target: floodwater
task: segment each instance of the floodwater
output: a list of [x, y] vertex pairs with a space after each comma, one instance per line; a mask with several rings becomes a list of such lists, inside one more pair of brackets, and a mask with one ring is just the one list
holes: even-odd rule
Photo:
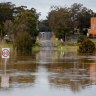
[[96, 57], [95, 55], [91, 56], [81, 56], [79, 55], [75, 52], [64, 52], [64, 50], [60, 51], [53, 50], [52, 44], [50, 40], [51, 36], [49, 33], [44, 33], [40, 35], [42, 40], [46, 42], [42, 42], [42, 47], [40, 48], [40, 52], [33, 53], [27, 54], [18, 54], [15, 52], [11, 52], [11, 54], [10, 59], [6, 60], [2, 59], [0, 61], [0, 96], [96, 96]]
[[7, 66], [5, 71], [4, 61], [5, 62], [2, 58], [0, 65], [0, 96], [96, 96], [96, 56], [80, 56], [73, 52], [61, 52], [50, 50], [41, 50], [41, 51], [37, 53], [33, 53], [29, 55], [27, 54], [15, 54], [17, 53], [11, 54], [11, 58], [7, 60]]

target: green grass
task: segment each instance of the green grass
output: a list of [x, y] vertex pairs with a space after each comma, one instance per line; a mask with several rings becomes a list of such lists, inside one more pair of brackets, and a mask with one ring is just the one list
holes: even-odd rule
[[39, 42], [37, 42], [33, 45], [32, 50], [33, 51], [35, 52], [40, 51], [40, 49], [41, 43]]
[[4, 41], [3, 41], [1, 42], [0, 43], [0, 48], [11, 48], [12, 49], [13, 48], [13, 44], [8, 44]]
[[66, 45], [71, 46], [79, 46], [79, 42], [78, 44], [77, 41], [69, 41], [65, 43]]
[[55, 41], [59, 39], [54, 36], [56, 35], [53, 35], [51, 39], [51, 41]]
[[34, 52], [39, 51], [40, 51], [40, 49], [41, 43], [39, 42], [37, 42], [33, 45], [32, 50], [32, 51], [36, 51]]
[[7, 48], [13, 49], [13, 44], [7, 44]]
[[40, 42], [36, 42], [34, 46], [41, 46], [41, 43]]
[[94, 38], [89, 40], [93, 41], [92, 42], [96, 43], [96, 38]]
[[[13, 44], [10, 44], [9, 42], [9, 44], [4, 41], [3, 41], [1, 42], [0, 43], [0, 53], [3, 47], [4, 48], [10, 48], [11, 51], [13, 51]], [[36, 44], [32, 47], [32, 51], [40, 51], [40, 46], [42, 45], [38, 42], [36, 42]]]
[[72, 52], [70, 51], [74, 52], [72, 51], [76, 52], [77, 52], [77, 51], [79, 47], [80, 46], [67, 46], [69, 45], [63, 46], [59, 45], [55, 47], [55, 50], [60, 51], [61, 51], [61, 47], [65, 48], [64, 49], [64, 51], [67, 51]]
[[61, 47], [65, 48], [63, 49], [66, 50], [66, 47], [62, 45], [55, 45], [54, 48], [55, 46], [55, 50], [60, 51], [61, 51]]
[[53, 46], [56, 48], [54, 49], [58, 51], [62, 51], [61, 48], [62, 46], [64, 49], [64, 51], [71, 52], [77, 52], [77, 51], [79, 47], [79, 43], [78, 45], [77, 41], [70, 41], [70, 40], [66, 42], [62, 43], [59, 39], [57, 42], [53, 42]]

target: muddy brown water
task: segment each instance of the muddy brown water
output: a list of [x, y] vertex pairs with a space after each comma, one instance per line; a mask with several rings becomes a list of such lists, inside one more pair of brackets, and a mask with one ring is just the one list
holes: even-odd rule
[[[7, 66], [6, 74], [5, 76], [4, 69], [4, 61], [5, 60], [1, 59], [0, 68], [0, 96], [96, 96], [96, 56], [80, 56], [73, 52], [61, 52], [49, 50], [41, 50], [41, 51], [37, 53], [32, 53], [31, 55], [25, 54], [27, 55], [21, 54], [12, 54], [10, 59], [7, 60]], [[5, 82], [7, 83], [7, 87], [2, 86], [2, 78], [4, 77], [6, 78]]]

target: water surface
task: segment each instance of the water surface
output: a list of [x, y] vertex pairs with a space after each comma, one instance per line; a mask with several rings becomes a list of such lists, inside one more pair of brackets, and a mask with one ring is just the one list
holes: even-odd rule
[[[80, 56], [73, 52], [61, 52], [50, 50], [41, 50], [41, 51], [37, 53], [33, 53], [29, 55], [27, 54], [12, 54], [10, 59], [8, 60], [7, 61], [7, 69], [5, 74], [4, 63], [5, 62], [2, 58], [0, 65], [0, 86], [1, 84], [0, 91], [0, 96], [96, 96], [96, 56]], [[6, 78], [7, 87], [6, 89], [3, 85], [2, 87], [2, 78]]]

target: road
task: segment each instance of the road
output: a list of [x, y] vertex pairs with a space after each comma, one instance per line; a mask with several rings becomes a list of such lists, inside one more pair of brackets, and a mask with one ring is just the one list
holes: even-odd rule
[[40, 35], [40, 41], [42, 45], [41, 50], [53, 50], [52, 42], [51, 41], [52, 33], [50, 32], [41, 32]]

